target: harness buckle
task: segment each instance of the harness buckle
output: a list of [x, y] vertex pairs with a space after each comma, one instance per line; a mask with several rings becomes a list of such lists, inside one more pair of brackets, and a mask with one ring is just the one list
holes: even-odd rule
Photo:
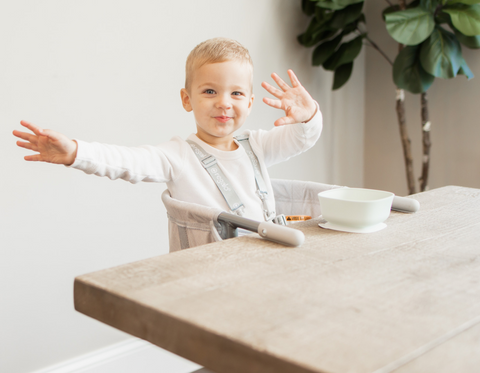
[[201, 162], [204, 168], [207, 168], [216, 164], [217, 164], [217, 162], [216, 158], [211, 155], [208, 155], [208, 156], [202, 159]]
[[281, 214], [273, 218], [272, 222], [279, 225], [283, 225], [285, 226], [287, 225], [286, 218], [284, 214]]
[[268, 197], [268, 192], [263, 192], [257, 189], [257, 193], [262, 202], [263, 209], [263, 213], [265, 221], [270, 221], [274, 218], [276, 213], [275, 211], [271, 211], [270, 208], [267, 197]]

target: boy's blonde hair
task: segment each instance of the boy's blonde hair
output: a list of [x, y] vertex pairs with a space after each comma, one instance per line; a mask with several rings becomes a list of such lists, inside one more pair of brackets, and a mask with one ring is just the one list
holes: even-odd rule
[[190, 86], [193, 76], [195, 70], [206, 64], [213, 63], [217, 63], [234, 60], [249, 64], [252, 68], [252, 79], [253, 77], [253, 62], [247, 49], [238, 42], [232, 39], [224, 38], [219, 37], [207, 40], [199, 44], [192, 50], [187, 58], [186, 65], [185, 89], [190, 90]]

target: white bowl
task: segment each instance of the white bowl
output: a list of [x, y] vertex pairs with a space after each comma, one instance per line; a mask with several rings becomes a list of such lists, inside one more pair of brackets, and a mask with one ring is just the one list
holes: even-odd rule
[[327, 228], [355, 232], [371, 232], [379, 230], [386, 226], [383, 222], [389, 217], [394, 196], [393, 193], [384, 191], [359, 188], [338, 188], [325, 191], [318, 194], [323, 219], [328, 222]]

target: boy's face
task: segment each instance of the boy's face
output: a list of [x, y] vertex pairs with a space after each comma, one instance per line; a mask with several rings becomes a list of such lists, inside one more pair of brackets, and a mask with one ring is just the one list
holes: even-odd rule
[[252, 68], [248, 64], [237, 61], [226, 61], [220, 63], [206, 64], [195, 70], [192, 79], [189, 90], [183, 88], [181, 92], [183, 106], [188, 112], [193, 110], [197, 127], [197, 136], [208, 144], [218, 144], [225, 140], [230, 146], [233, 142], [233, 133], [242, 126], [250, 112], [254, 98], [252, 91]]

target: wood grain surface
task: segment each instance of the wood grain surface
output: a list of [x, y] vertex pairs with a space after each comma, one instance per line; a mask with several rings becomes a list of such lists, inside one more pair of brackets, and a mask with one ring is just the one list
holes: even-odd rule
[[318, 228], [318, 218], [295, 224], [307, 237], [300, 248], [288, 248], [250, 235], [156, 257], [77, 277], [74, 286], [75, 307], [78, 311], [202, 365], [216, 373], [333, 373], [480, 372], [480, 190], [450, 186], [411, 196], [420, 201], [421, 210], [414, 214], [392, 212], [384, 230], [369, 234], [346, 233]]

